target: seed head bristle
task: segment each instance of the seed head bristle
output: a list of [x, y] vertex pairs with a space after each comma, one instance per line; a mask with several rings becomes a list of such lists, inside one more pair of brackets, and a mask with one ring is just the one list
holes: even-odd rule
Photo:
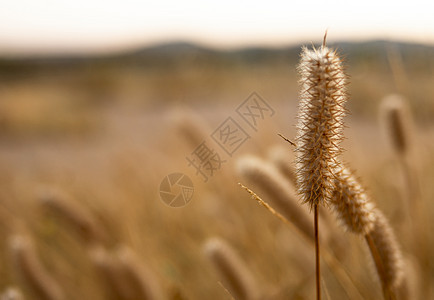
[[301, 59], [298, 69], [301, 76], [300, 82], [301, 88], [298, 121], [298, 132], [296, 140], [296, 162], [298, 190], [303, 203], [308, 203], [311, 208], [315, 205], [321, 204], [323, 205], [330, 201], [333, 189], [334, 171], [337, 166], [337, 157], [342, 151], [340, 143], [343, 138], [343, 118], [345, 114], [344, 105], [347, 97], [346, 88], [346, 77], [341, 60], [335, 51], [323, 46], [319, 48], [311, 50], [303, 48]]

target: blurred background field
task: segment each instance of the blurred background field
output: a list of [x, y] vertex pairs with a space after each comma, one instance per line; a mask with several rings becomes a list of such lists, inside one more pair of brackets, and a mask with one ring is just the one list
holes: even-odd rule
[[[221, 50], [180, 42], [162, 44], [133, 51], [114, 54], [88, 56], [0, 57], [0, 288], [18, 286], [30, 300], [34, 292], [19, 275], [10, 258], [8, 238], [17, 233], [31, 236], [43, 264], [60, 285], [67, 299], [108, 299], [107, 286], [92, 264], [87, 243], [82, 236], [43, 209], [39, 196], [48, 190], [59, 190], [92, 213], [107, 235], [101, 244], [109, 250], [125, 244], [133, 250], [161, 287], [167, 299], [231, 299], [203, 253], [203, 243], [212, 236], [222, 237], [240, 254], [264, 289], [272, 290], [277, 299], [313, 299], [314, 273], [302, 267], [313, 260], [313, 249], [295, 232], [253, 201], [236, 183], [245, 181], [235, 171], [236, 161], [246, 153], [266, 158], [272, 146], [284, 147], [288, 153], [288, 165], [292, 164], [292, 147], [276, 135], [281, 133], [290, 139], [294, 139], [299, 88], [296, 68], [301, 45], [277, 48], [242, 48], [234, 50]], [[343, 54], [350, 79], [348, 108], [351, 113], [346, 120], [345, 158], [358, 173], [369, 192], [391, 222], [404, 253], [416, 270], [412, 278], [422, 300], [433, 296], [434, 275], [433, 256], [433, 200], [434, 126], [434, 46], [384, 41], [365, 42], [336, 42], [329, 45]], [[417, 174], [426, 221], [424, 245], [413, 245], [412, 232], [407, 231], [409, 217], [403, 207], [407, 199], [399, 163], [387, 140], [379, 118], [380, 100], [392, 93], [399, 93], [407, 99], [414, 121], [412, 151], [409, 158]], [[236, 115], [235, 110], [252, 92], [258, 93], [275, 111], [274, 116], [264, 119], [256, 132], [249, 129], [250, 138], [232, 157], [222, 154], [226, 162], [206, 184], [186, 159], [202, 140], [211, 141], [210, 135], [227, 117]], [[348, 242], [342, 263], [353, 276], [365, 299], [380, 299], [380, 286], [368, 267], [370, 259], [359, 239], [340, 229], [333, 233]], [[164, 204], [158, 195], [161, 179], [173, 172], [183, 172], [191, 178], [195, 187], [193, 199], [184, 208], [173, 208]], [[324, 266], [324, 281], [331, 299], [346, 299], [346, 294], [333, 275], [333, 271]], [[417, 247], [424, 247], [425, 256], [418, 257]], [[200, 139], [188, 139], [193, 129]]]

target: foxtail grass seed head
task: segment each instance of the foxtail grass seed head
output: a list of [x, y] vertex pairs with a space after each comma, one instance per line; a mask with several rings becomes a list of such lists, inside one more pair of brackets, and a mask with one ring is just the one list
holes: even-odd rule
[[107, 234], [101, 224], [99, 224], [94, 216], [90, 212], [61, 192], [56, 190], [47, 190], [39, 195], [39, 200], [43, 207], [60, 218], [58, 219], [64, 221], [69, 225], [76, 230], [79, 235], [87, 242], [91, 244], [105, 241], [107, 238]]
[[404, 267], [403, 258], [397, 241], [392, 229], [389, 224], [386, 218], [380, 210], [376, 210], [375, 215], [374, 228], [370, 231], [369, 235], [373, 242], [381, 260], [384, 270], [380, 276], [383, 283], [389, 290], [397, 292], [404, 280], [404, 275], [403, 271]]
[[319, 48], [310, 50], [306, 48], [302, 49], [301, 59], [298, 69], [301, 77], [300, 81], [301, 87], [296, 144], [296, 164], [298, 189], [303, 203], [308, 203], [310, 207], [326, 204], [330, 200], [333, 190], [334, 170], [337, 165], [337, 157], [342, 151], [340, 143], [343, 138], [343, 118], [345, 114], [344, 105], [347, 99], [346, 86], [346, 77], [341, 59], [336, 52], [323, 45]]
[[108, 293], [115, 296], [120, 299], [133, 299], [154, 300], [163, 299], [161, 289], [156, 280], [143, 265], [142, 261], [134, 254], [132, 250], [125, 246], [120, 247], [116, 252], [112, 253], [108, 251], [102, 246], [97, 246], [92, 248], [89, 254], [92, 262], [106, 285]]
[[259, 291], [259, 286], [243, 261], [227, 243], [218, 238], [212, 238], [207, 241], [204, 246], [204, 251], [206, 256], [223, 279], [224, 286], [227, 287], [232, 296], [236, 299], [244, 300], [259, 299], [261, 294]]
[[30, 239], [19, 235], [15, 235], [10, 238], [9, 243], [9, 249], [14, 266], [25, 284], [29, 286], [37, 297], [44, 300], [60, 300], [64, 299], [64, 294], [61, 288], [51, 275], [42, 264], [34, 249]]
[[339, 167], [336, 173], [335, 184], [336, 188], [330, 201], [331, 206], [338, 216], [342, 223], [348, 230], [358, 234], [364, 234], [369, 232], [374, 228], [375, 214], [375, 206], [370, 200], [364, 189], [359, 183], [353, 174], [346, 167]]
[[308, 210], [299, 205], [297, 195], [295, 189], [275, 167], [268, 163], [254, 156], [243, 156], [237, 162], [237, 170], [240, 175], [245, 178], [256, 187], [257, 187], [267, 194], [268, 198], [266, 202], [270, 202], [273, 207], [274, 205], [281, 214], [292, 223], [304, 234], [309, 238], [312, 238], [314, 234], [310, 216]]
[[387, 134], [392, 145], [394, 150], [399, 154], [404, 154], [408, 152], [410, 143], [410, 117], [408, 109], [406, 103], [405, 99], [401, 96], [396, 94], [392, 94], [384, 98], [381, 104], [381, 116], [387, 132]]
[[127, 299], [135, 299], [152, 300], [163, 299], [162, 295], [162, 291], [156, 279], [145, 266], [138, 256], [129, 248], [125, 246], [123, 246], [116, 250], [115, 256], [122, 270], [124, 280], [129, 284], [129, 289], [130, 297]]
[[404, 267], [403, 272], [404, 276], [403, 281], [398, 288], [399, 299], [405, 300], [416, 299], [422, 299], [422, 295], [421, 291], [423, 291], [422, 284], [423, 283], [422, 276], [423, 272], [420, 267], [419, 263], [415, 257], [405, 256], [404, 259]]
[[24, 298], [21, 292], [21, 291], [16, 288], [12, 287], [8, 287], [0, 296], [0, 300], [24, 300]]
[[94, 246], [89, 253], [89, 257], [97, 272], [99, 277], [105, 286], [104, 290], [112, 297], [119, 299], [123, 299], [126, 288], [122, 276], [120, 269], [114, 258], [104, 247], [100, 246]]
[[172, 113], [171, 120], [174, 126], [174, 129], [179, 137], [184, 140], [191, 147], [196, 147], [201, 144], [204, 140], [209, 135], [209, 131], [208, 124], [192, 111], [183, 110], [179, 110]]

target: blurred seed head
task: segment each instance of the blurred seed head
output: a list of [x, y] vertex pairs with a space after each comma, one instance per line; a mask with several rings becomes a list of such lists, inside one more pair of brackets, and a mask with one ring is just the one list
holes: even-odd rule
[[133, 299], [154, 300], [163, 299], [162, 295], [162, 291], [155, 277], [145, 267], [142, 261], [136, 256], [132, 250], [125, 246], [122, 246], [113, 253], [109, 252], [103, 246], [94, 246], [90, 253], [90, 257], [109, 293], [108, 294], [113, 296], [118, 299]]
[[393, 94], [383, 98], [381, 105], [381, 118], [386, 130], [387, 136], [388, 136], [393, 148], [398, 154], [403, 155], [409, 151], [411, 140], [411, 128], [410, 130], [411, 123], [409, 110], [405, 99], [401, 95]]
[[43, 207], [50, 211], [53, 214], [59, 217], [59, 220], [64, 221], [74, 228], [85, 241], [90, 244], [106, 241], [108, 236], [101, 224], [99, 224], [94, 216], [85, 208], [78, 203], [78, 202], [71, 199], [65, 194], [57, 190], [52, 189], [50, 190], [46, 190], [39, 195], [38, 199]]
[[270, 148], [268, 152], [267, 157], [279, 170], [293, 185], [296, 185], [297, 180], [295, 171], [293, 167], [293, 158], [291, 154], [291, 149], [288, 147], [284, 147], [280, 145], [277, 145]]
[[133, 251], [128, 247], [122, 246], [115, 251], [115, 256], [122, 270], [124, 279], [129, 285], [129, 290], [133, 299], [153, 300], [162, 299], [162, 291], [156, 278]]
[[0, 300], [24, 300], [24, 298], [20, 290], [16, 288], [12, 287], [8, 287], [0, 296]]
[[188, 145], [194, 149], [202, 143], [209, 135], [211, 131], [209, 130], [208, 126], [198, 115], [191, 111], [183, 110], [178, 110], [173, 112], [171, 116], [171, 120], [174, 126], [177, 133], [181, 139], [185, 140]]
[[8, 244], [12, 262], [14, 267], [24, 283], [31, 288], [35, 295], [41, 299], [48, 300], [60, 300], [65, 299], [64, 294], [61, 288], [50, 273], [50, 272], [46, 270], [39, 258], [29, 238], [19, 235], [15, 235], [9, 238]]
[[276, 209], [299, 229], [307, 238], [312, 239], [314, 235], [311, 219], [308, 211], [303, 207], [299, 205], [298, 198], [295, 189], [281, 173], [273, 166], [257, 157], [249, 155], [239, 158], [237, 162], [237, 172], [244, 178], [245, 178], [256, 187], [263, 191], [268, 195], [267, 202], [276, 207]]
[[219, 238], [210, 238], [204, 245], [204, 252], [206, 256], [223, 279], [225, 284], [232, 296], [236, 299], [245, 300], [260, 299], [262, 292], [259, 291], [260, 285], [255, 280], [252, 274], [244, 262], [228, 244]]

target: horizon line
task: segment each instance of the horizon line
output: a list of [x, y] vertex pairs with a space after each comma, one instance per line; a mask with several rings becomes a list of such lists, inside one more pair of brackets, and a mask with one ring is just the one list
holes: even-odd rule
[[[137, 52], [143, 50], [155, 48], [167, 45], [183, 44], [215, 51], [240, 51], [250, 49], [274, 49], [276, 50], [301, 46], [307, 44], [322, 44], [322, 37], [316, 40], [306, 41], [277, 42], [273, 43], [259, 42], [255, 42], [236, 44], [226, 44], [209, 42], [197, 39], [181, 38], [167, 39], [155, 40], [141, 43], [139, 42], [127, 44], [118, 44], [110, 46], [95, 46], [65, 49], [57, 48], [40, 48], [36, 47], [32, 49], [27, 47], [26, 48], [20, 47], [0, 48], [0, 59], [64, 58], [73, 57], [107, 57]], [[434, 47], [434, 43], [430, 42], [425, 42], [403, 38], [402, 39], [396, 38], [367, 37], [354, 39], [343, 38], [339, 39], [328, 39], [328, 44], [340, 44], [345, 43], [358, 44], [374, 42], [384, 42]]]

